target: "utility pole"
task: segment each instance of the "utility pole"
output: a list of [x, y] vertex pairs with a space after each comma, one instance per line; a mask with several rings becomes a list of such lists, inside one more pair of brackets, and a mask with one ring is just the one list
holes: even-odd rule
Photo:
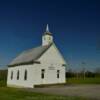
[[85, 79], [85, 68], [86, 64], [87, 63], [83, 62], [81, 64], [82, 67], [83, 79]]

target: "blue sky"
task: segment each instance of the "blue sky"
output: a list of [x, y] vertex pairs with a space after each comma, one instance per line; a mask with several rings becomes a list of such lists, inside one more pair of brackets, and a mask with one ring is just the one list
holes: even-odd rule
[[81, 69], [81, 63], [84, 62], [86, 63], [85, 68], [91, 70], [96, 69], [94, 68], [100, 67], [100, 15], [100, 6], [99, 8], [100, 3], [99, 0], [1, 0], [0, 3], [0, 63], [1, 67], [8, 64], [13, 58], [24, 50], [35, 47], [41, 44], [41, 37], [45, 30], [46, 25], [48, 22], [50, 29], [50, 30], [53, 34], [55, 42], [58, 47], [70, 65], [70, 67], [76, 70]]

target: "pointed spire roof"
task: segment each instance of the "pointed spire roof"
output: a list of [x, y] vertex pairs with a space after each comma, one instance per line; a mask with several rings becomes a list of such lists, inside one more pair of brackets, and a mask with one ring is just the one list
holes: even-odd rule
[[46, 28], [46, 32], [49, 32], [49, 25], [47, 24]]
[[49, 25], [47, 24], [45, 33], [44, 34], [52, 35], [52, 34], [49, 30]]

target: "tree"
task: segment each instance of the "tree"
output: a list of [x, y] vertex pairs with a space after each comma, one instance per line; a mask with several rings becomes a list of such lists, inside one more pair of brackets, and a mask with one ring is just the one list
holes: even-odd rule
[[7, 70], [0, 70], [0, 80], [6, 80], [7, 78]]
[[82, 71], [81, 72], [84, 79], [85, 79], [85, 74], [86, 68], [85, 70], [86, 63], [85, 62], [81, 62]]
[[100, 67], [98, 67], [95, 69], [95, 73], [96, 77], [100, 77]]

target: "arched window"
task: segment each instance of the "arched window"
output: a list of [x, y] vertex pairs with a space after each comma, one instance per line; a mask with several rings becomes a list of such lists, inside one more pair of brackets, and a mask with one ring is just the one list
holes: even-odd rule
[[11, 81], [13, 78], [13, 71], [11, 71]]
[[19, 80], [19, 69], [17, 72], [17, 80]]
[[57, 70], [57, 78], [59, 78], [60, 70]]
[[27, 70], [25, 70], [24, 76], [24, 80], [27, 80]]
[[44, 77], [45, 69], [42, 69], [41, 72], [41, 78], [44, 79]]

